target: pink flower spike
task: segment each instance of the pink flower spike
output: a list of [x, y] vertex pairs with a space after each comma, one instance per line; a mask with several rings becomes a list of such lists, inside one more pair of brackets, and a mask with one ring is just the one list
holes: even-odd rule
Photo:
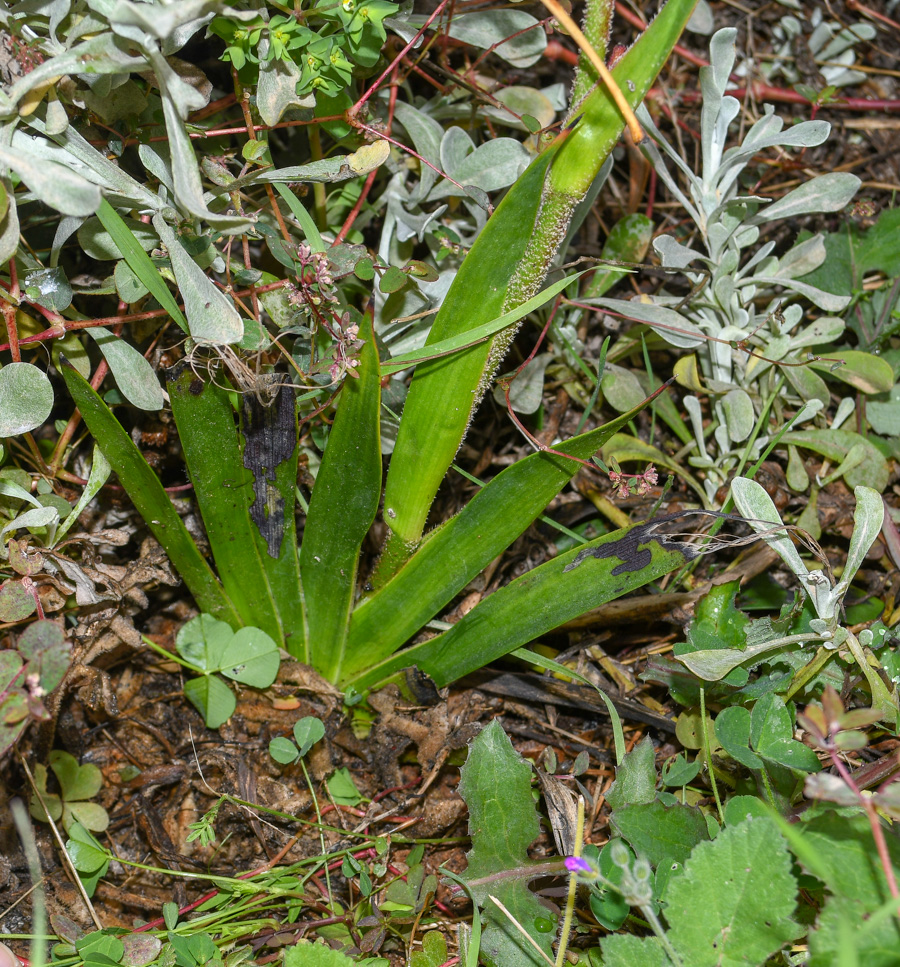
[[590, 864], [582, 858], [573, 856], [565, 858], [565, 866], [568, 871], [573, 873], [592, 874], [593, 870]]

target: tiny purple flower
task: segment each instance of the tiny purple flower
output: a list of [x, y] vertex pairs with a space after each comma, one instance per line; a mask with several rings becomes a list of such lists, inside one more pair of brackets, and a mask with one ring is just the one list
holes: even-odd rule
[[574, 873], [590, 874], [594, 872], [593, 868], [587, 861], [580, 857], [576, 857], [572, 856], [565, 859], [565, 866], [568, 871]]

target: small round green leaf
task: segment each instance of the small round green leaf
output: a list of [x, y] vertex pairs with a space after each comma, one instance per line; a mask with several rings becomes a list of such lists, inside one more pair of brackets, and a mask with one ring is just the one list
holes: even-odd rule
[[267, 634], [258, 628], [244, 627], [234, 634], [222, 655], [220, 669], [222, 674], [231, 679], [258, 688], [267, 688], [272, 684], [277, 676], [280, 660], [277, 643]]
[[284, 737], [277, 737], [269, 742], [269, 752], [273, 759], [282, 764], [291, 764], [298, 760], [298, 750], [296, 745], [288, 739]]
[[33, 430], [47, 420], [53, 407], [54, 397], [50, 381], [44, 372], [30, 363], [14, 362], [5, 366], [0, 372], [0, 437], [14, 436]]
[[7, 581], [0, 588], [0, 622], [13, 622], [20, 621], [30, 616], [36, 610], [36, 602], [31, 592], [26, 590], [19, 581]]
[[294, 725], [293, 732], [301, 757], [306, 755], [313, 745], [325, 736], [325, 727], [321, 720], [313, 716], [308, 716], [301, 719]]
[[109, 815], [103, 807], [95, 802], [80, 802], [65, 803], [63, 813], [63, 824], [68, 827], [75, 821], [79, 822], [86, 828], [94, 832], [104, 832], [109, 826]]
[[123, 967], [145, 967], [156, 959], [160, 951], [162, 944], [160, 939], [145, 933], [141, 934], [136, 933], [127, 935], [121, 938], [124, 951], [121, 960]]
[[201, 713], [208, 728], [214, 729], [224, 724], [233, 713], [236, 707], [236, 700], [231, 690], [218, 678], [212, 675], [208, 675], [189, 680], [184, 687], [185, 696]]
[[70, 837], [66, 844], [66, 849], [73, 864], [80, 873], [92, 874], [103, 868], [109, 861], [109, 855], [91, 833], [80, 824], [76, 822], [68, 833]]

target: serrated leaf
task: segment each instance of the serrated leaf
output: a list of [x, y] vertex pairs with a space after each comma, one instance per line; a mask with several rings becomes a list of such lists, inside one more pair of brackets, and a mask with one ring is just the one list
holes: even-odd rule
[[[873, 852], [871, 829], [864, 815], [849, 816], [828, 812], [803, 825], [796, 833], [802, 836], [805, 847], [815, 855], [817, 869], [812, 869], [799, 852], [802, 861], [816, 876], [825, 877], [831, 893], [809, 938], [811, 967], [827, 967], [840, 962], [838, 953], [847, 942], [860, 955], [856, 963], [881, 967], [893, 967], [900, 942], [900, 931], [896, 917], [891, 916], [873, 926], [870, 915], [890, 899], [883, 871]], [[900, 849], [895, 836], [889, 835], [885, 841], [895, 870], [900, 868]]]
[[339, 951], [332, 948], [321, 942], [314, 943], [306, 940], [302, 940], [285, 948], [284, 959], [284, 967], [349, 967], [352, 963], [360, 967], [380, 965], [378, 960], [367, 958], [363, 960], [351, 959]]
[[638, 937], [626, 934], [619, 934], [604, 938], [601, 943], [603, 967], [664, 967], [671, 967], [671, 962], [656, 937]]
[[629, 752], [624, 757], [616, 772], [616, 779], [607, 794], [607, 801], [612, 809], [619, 809], [625, 806], [653, 802], [656, 797], [656, 787], [657, 775], [655, 763], [655, 751], [650, 737], [646, 736]]
[[[469, 809], [469, 828], [473, 846], [467, 855], [468, 867], [463, 877], [473, 896], [483, 908], [485, 922], [481, 950], [483, 959], [494, 967], [529, 967], [546, 963], [489, 897], [496, 896], [547, 955], [551, 954], [552, 934], [537, 931], [534, 920], [546, 918], [547, 910], [528, 889], [528, 848], [539, 834], [538, 818], [531, 792], [531, 768], [514, 749], [499, 723], [495, 719], [472, 741], [466, 762], [462, 769], [459, 790]], [[505, 872], [507, 877], [496, 877]]]
[[896, 244], [896, 234], [900, 224], [900, 208], [883, 210], [876, 223], [868, 229], [863, 229], [847, 220], [839, 231], [826, 235], [824, 240], [827, 256], [825, 263], [804, 278], [806, 282], [834, 293], [845, 294], [861, 288], [864, 276], [875, 270], [883, 270], [890, 278], [900, 274], [900, 256]]
[[[738, 580], [711, 587], [696, 605], [694, 619], [689, 627], [685, 642], [676, 644], [673, 651], [677, 657], [697, 652], [721, 651], [724, 646], [742, 652], [746, 645], [745, 630], [749, 622], [749, 618], [734, 605], [740, 586]], [[748, 675], [746, 670], [735, 670], [727, 683], [741, 688], [747, 681]]]
[[707, 823], [699, 809], [681, 804], [667, 805], [657, 800], [650, 803], [629, 806], [613, 811], [610, 822], [611, 827], [631, 845], [637, 854], [646, 858], [654, 868], [663, 864], [684, 863], [696, 845], [709, 838]]
[[791, 873], [792, 860], [784, 840], [770, 820], [756, 818], [722, 830], [714, 841], [698, 845], [685, 864], [682, 874], [670, 881], [665, 897], [670, 939], [684, 961], [694, 967], [735, 967], [761, 963], [804, 931], [791, 918], [796, 903], [797, 883]]

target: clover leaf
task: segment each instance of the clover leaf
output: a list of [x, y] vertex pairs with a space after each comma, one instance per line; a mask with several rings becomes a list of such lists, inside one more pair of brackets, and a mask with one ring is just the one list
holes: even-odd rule
[[202, 675], [185, 683], [185, 695], [204, 717], [205, 724], [210, 728], [218, 728], [233, 714], [236, 704], [234, 694], [216, 674], [255, 688], [267, 688], [274, 682], [280, 663], [278, 647], [274, 640], [262, 630], [246, 626], [236, 632], [226, 623], [204, 613], [186, 623], [176, 635], [176, 648], [185, 664]]

